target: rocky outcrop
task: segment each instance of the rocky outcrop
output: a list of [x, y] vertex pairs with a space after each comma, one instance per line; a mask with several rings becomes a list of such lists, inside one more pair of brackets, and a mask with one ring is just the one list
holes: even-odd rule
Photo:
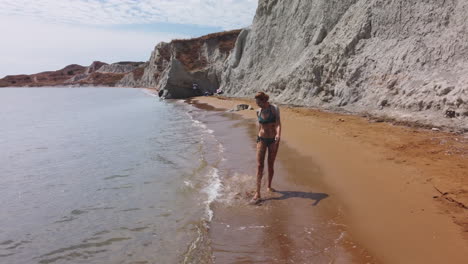
[[267, 91], [276, 102], [385, 116], [428, 123], [437, 126], [450, 126], [468, 129], [468, 24], [466, 17], [468, 2], [452, 0], [445, 1], [431, 0], [427, 1], [405, 0], [386, 1], [382, 0], [260, 0], [254, 21], [251, 27], [241, 32], [234, 49], [224, 66], [221, 78], [221, 87], [228, 95], [249, 97], [259, 90]]
[[247, 104], [239, 104], [237, 105], [233, 108], [227, 111], [230, 112], [234, 112], [246, 110], [253, 110], [255, 109], [251, 106]]
[[99, 70], [103, 67], [108, 65], [109, 64], [99, 61], [94, 61], [91, 65], [86, 68], [85, 73], [85, 74], [89, 74], [88, 75]]
[[[78, 73], [69, 79], [64, 81], [64, 84], [76, 84], [84, 81], [92, 74], [102, 67], [108, 64], [103, 62], [98, 61], [94, 61], [90, 66], [86, 67], [84, 71], [82, 73]], [[55, 85], [60, 85], [63, 83], [59, 83]]]
[[64, 84], [68, 80], [76, 76], [84, 74], [87, 68], [80, 65], [73, 64], [65, 67], [65, 68], [55, 71], [50, 71], [29, 75], [9, 75], [4, 78], [0, 79], [0, 87], [12, 87], [35, 86], [54, 86]]
[[104, 73], [128, 73], [133, 71], [144, 64], [144, 62], [118, 62], [108, 65], [104, 65], [97, 70], [97, 72]]
[[145, 63], [139, 62], [120, 62], [112, 64], [108, 64], [103, 62], [96, 61], [87, 67], [75, 64], [67, 66], [61, 70], [44, 72], [30, 75], [17, 75], [7, 76], [0, 80], [0, 87], [22, 87], [26, 86], [30, 87], [75, 85], [94, 86], [114, 86], [123, 78], [126, 73], [137, 71], [138, 67], [140, 67]]
[[[213, 93], [220, 85], [220, 78], [224, 63], [233, 48], [240, 30], [216, 33], [193, 39], [183, 40], [174, 40], [169, 43], [159, 43], [155, 48], [151, 55], [150, 59], [143, 69], [139, 71], [127, 74], [118, 84], [119, 86], [142, 87], [147, 87], [156, 88], [167, 98], [185, 98], [201, 94], [206, 92]], [[199, 89], [196, 90], [192, 89], [194, 83], [198, 84]]]

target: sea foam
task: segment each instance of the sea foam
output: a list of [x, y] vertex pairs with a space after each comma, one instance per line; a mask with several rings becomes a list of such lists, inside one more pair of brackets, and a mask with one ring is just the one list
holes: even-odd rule
[[209, 184], [202, 191], [207, 194], [207, 200], [205, 201], [206, 209], [207, 221], [211, 221], [213, 217], [213, 212], [210, 207], [211, 203], [215, 201], [219, 196], [222, 188], [222, 184], [219, 176], [219, 172], [217, 168], [212, 168], [209, 174]]

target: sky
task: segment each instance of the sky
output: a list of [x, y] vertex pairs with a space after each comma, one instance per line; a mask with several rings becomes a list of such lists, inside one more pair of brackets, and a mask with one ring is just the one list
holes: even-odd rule
[[173, 39], [198, 37], [210, 33], [246, 27], [252, 23], [258, 0], [0, 0], [0, 77], [17, 74], [29, 74], [60, 69], [70, 64], [78, 64], [86, 66], [97, 60], [109, 63], [121, 61], [147, 61], [155, 45], [162, 41], [168, 42]]

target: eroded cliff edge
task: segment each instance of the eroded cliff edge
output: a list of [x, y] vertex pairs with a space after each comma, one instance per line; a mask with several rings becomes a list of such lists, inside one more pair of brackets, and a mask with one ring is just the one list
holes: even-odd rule
[[[202, 94], [206, 92], [211, 93], [220, 87], [223, 67], [228, 57], [236, 42], [240, 30], [234, 30], [223, 32], [215, 33], [193, 39], [179, 40], [174, 40], [169, 43], [162, 42], [156, 46], [145, 68], [140, 73], [129, 73], [117, 84], [120, 86], [156, 88], [166, 98], [185, 98]], [[194, 83], [198, 84], [199, 90], [192, 89]]]

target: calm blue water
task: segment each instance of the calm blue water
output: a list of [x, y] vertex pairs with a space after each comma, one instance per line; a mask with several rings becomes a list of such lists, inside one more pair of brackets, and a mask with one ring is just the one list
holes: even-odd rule
[[140, 89], [114, 89], [92, 88], [67, 89], [47, 88], [0, 88], [0, 263], [168, 263], [183, 262], [188, 252], [196, 248], [205, 224], [212, 216], [208, 205], [216, 197], [219, 185], [216, 166], [222, 159], [222, 147], [205, 126], [190, 116], [191, 106], [179, 102], [165, 103]]

